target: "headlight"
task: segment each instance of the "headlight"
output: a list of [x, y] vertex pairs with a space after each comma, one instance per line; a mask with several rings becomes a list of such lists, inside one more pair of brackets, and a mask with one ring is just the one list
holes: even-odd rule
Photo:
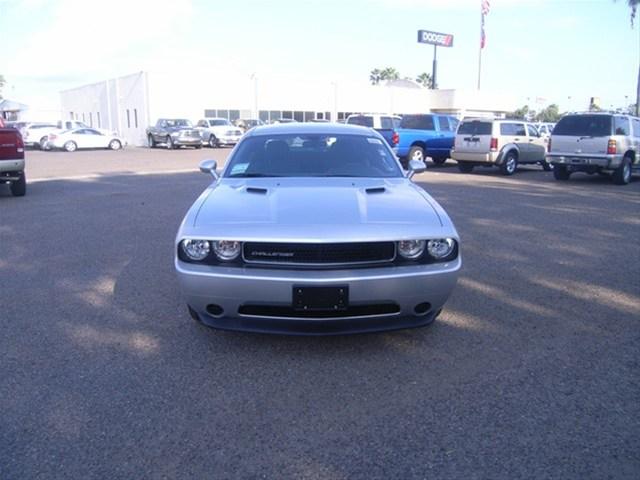
[[205, 240], [184, 239], [186, 240], [182, 240], [181, 245], [182, 250], [185, 254], [190, 260], [199, 261], [205, 259], [209, 254], [211, 250], [210, 241]]
[[427, 241], [427, 250], [430, 256], [437, 260], [443, 259], [451, 255], [455, 248], [456, 243], [454, 239], [448, 238], [442, 239], [435, 239]]
[[240, 255], [241, 249], [241, 243], [237, 241], [221, 240], [223, 241], [213, 241], [213, 249], [216, 255], [220, 260], [225, 261], [230, 261], [236, 259]]
[[426, 241], [424, 240], [404, 240], [398, 242], [398, 252], [403, 258], [408, 259], [416, 259], [422, 255], [425, 249]]

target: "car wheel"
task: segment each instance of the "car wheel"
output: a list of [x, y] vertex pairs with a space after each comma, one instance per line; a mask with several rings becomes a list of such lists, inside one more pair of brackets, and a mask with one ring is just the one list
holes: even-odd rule
[[541, 163], [543, 170], [548, 172], [553, 170], [553, 165], [545, 160], [544, 159]]
[[474, 170], [474, 165], [470, 163], [464, 162], [458, 162], [458, 168], [460, 172], [465, 173], [470, 173]]
[[509, 176], [514, 174], [517, 168], [518, 163], [517, 159], [517, 155], [512, 151], [508, 152], [501, 166], [501, 172], [505, 175]]
[[631, 179], [632, 170], [631, 163], [631, 159], [628, 157], [624, 157], [620, 165], [613, 173], [612, 177], [614, 184], [621, 185], [625, 185], [629, 183]]
[[555, 166], [553, 170], [554, 177], [556, 180], [565, 181], [569, 180], [571, 174], [568, 170], [566, 166], [558, 165], [560, 166]]
[[201, 149], [202, 147], [202, 145], [197, 145], [196, 144], [195, 149]]
[[11, 192], [13, 196], [24, 196], [26, 193], [26, 176], [24, 172], [23, 172], [18, 180], [11, 182], [10, 187]]
[[156, 147], [156, 143], [152, 135], [148, 135], [148, 145], [150, 148], [154, 148]]
[[109, 144], [109, 148], [112, 150], [118, 150], [122, 148], [120, 141], [113, 139]]
[[43, 136], [39, 141], [39, 148], [42, 150], [47, 150], [46, 144], [48, 140], [48, 136]]
[[209, 138], [208, 144], [211, 148], [215, 148], [218, 146], [218, 142], [215, 136], [213, 135], [212, 134]]
[[447, 161], [447, 157], [436, 157], [432, 159], [432, 160], [435, 165], [441, 165], [443, 164]]
[[174, 144], [172, 138], [169, 136], [167, 136], [165, 141], [167, 148], [168, 149], [170, 150], [174, 148]]
[[423, 148], [419, 146], [414, 146], [412, 147], [411, 147], [408, 153], [408, 161], [415, 160], [423, 161], [424, 163], [425, 157], [425, 153]]
[[77, 145], [76, 143], [72, 141], [69, 141], [65, 143], [63, 147], [67, 152], [73, 152], [77, 150]]

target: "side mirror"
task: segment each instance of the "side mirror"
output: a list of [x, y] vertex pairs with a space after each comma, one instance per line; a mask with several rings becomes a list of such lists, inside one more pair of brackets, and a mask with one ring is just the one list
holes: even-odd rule
[[413, 159], [409, 161], [408, 168], [408, 178], [411, 179], [415, 174], [420, 173], [421, 173], [427, 170], [427, 166], [426, 165], [423, 161]]
[[216, 180], [220, 177], [216, 171], [217, 165], [216, 160], [212, 160], [208, 159], [203, 161], [199, 164], [199, 168], [202, 173], [206, 173], [211, 174], [214, 178]]

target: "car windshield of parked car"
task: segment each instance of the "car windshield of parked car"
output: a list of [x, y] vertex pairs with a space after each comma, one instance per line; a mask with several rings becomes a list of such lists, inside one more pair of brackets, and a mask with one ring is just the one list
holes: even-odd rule
[[210, 126], [230, 126], [231, 124], [228, 120], [224, 119], [218, 119], [214, 120], [210, 120], [209, 123]]
[[173, 120], [166, 120], [166, 123], [167, 127], [192, 127], [192, 125], [191, 121], [184, 119], [177, 119]]
[[463, 121], [458, 127], [457, 133], [467, 135], [491, 135], [492, 131], [492, 122], [476, 121]]
[[396, 160], [382, 139], [361, 135], [319, 134], [292, 134], [288, 135], [261, 135], [247, 138], [240, 143], [225, 171], [225, 178], [272, 177], [378, 177], [387, 178], [404, 176]]
[[373, 117], [369, 116], [353, 116], [348, 119], [347, 123], [350, 124], [373, 128]]
[[583, 136], [600, 137], [612, 135], [612, 117], [608, 115], [573, 115], [564, 117], [560, 120], [553, 130], [553, 136]]

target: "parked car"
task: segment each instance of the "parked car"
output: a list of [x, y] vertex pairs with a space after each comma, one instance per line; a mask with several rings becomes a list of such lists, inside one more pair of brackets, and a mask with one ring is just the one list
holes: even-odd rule
[[255, 127], [264, 125], [263, 121], [259, 119], [237, 119], [232, 123], [237, 127], [241, 129], [243, 133]]
[[42, 122], [32, 122], [24, 124], [21, 130], [25, 146], [35, 148], [43, 148], [49, 134], [59, 130], [57, 124]]
[[196, 129], [200, 134], [203, 143], [207, 144], [211, 147], [233, 146], [238, 142], [243, 134], [243, 132], [240, 128], [235, 126], [226, 118], [206, 118], [198, 121]]
[[298, 123], [297, 120], [289, 118], [280, 118], [275, 120], [274, 120], [270, 123], [273, 124], [277, 124], [294, 123]]
[[171, 149], [182, 146], [192, 146], [199, 150], [202, 146], [202, 137], [199, 131], [193, 127], [191, 121], [184, 119], [172, 119], [162, 118], [157, 120], [156, 125], [146, 128], [146, 134], [149, 147], [154, 148], [159, 144], [164, 144], [167, 149]]
[[546, 143], [533, 125], [522, 121], [486, 119], [468, 119], [464, 118], [458, 127], [453, 148], [450, 157], [457, 161], [459, 170], [465, 173], [471, 172], [475, 166], [498, 166], [504, 175], [512, 175], [516, 171], [519, 164], [541, 164], [546, 171], [552, 168], [545, 162]]
[[397, 148], [397, 154], [405, 166], [409, 160], [418, 160], [423, 161], [429, 156], [435, 164], [443, 164], [450, 156], [450, 151], [453, 146], [455, 134], [459, 121], [454, 117], [444, 115], [426, 114], [403, 115], [398, 129], [399, 141]]
[[346, 124], [357, 125], [375, 129], [377, 131], [383, 136], [389, 145], [393, 148], [397, 146], [399, 141], [399, 137], [394, 126], [394, 119], [401, 120], [401, 118], [390, 115], [370, 114], [355, 114], [349, 116], [346, 121]]
[[439, 314], [454, 287], [461, 264], [458, 233], [439, 203], [410, 180], [412, 175], [427, 168], [422, 161], [410, 161], [410, 171], [405, 175], [394, 153], [380, 134], [371, 129], [347, 125], [301, 123], [290, 125], [257, 127], [246, 134], [230, 155], [219, 177], [213, 159], [200, 163], [200, 170], [214, 175], [214, 181], [191, 207], [178, 230], [175, 245], [175, 267], [191, 316], [209, 326], [225, 329], [296, 334], [332, 334], [405, 328], [430, 324]]
[[104, 149], [119, 150], [126, 145], [126, 140], [114, 134], [106, 134], [95, 129], [87, 128], [78, 128], [57, 133], [51, 133], [45, 143], [45, 149], [63, 149], [69, 152], [73, 152], [79, 149]]
[[12, 195], [17, 196], [24, 196], [26, 192], [25, 158], [24, 149], [24, 143], [21, 135], [17, 129], [2, 127], [2, 120], [0, 117], [0, 183], [9, 184]]
[[640, 170], [640, 160], [638, 156], [640, 148], [640, 118], [624, 115], [592, 112], [588, 113], [567, 115], [560, 119], [553, 131], [549, 141], [549, 149], [546, 160], [554, 166], [554, 178], [565, 181], [575, 172], [583, 172], [589, 174], [611, 175], [613, 182], [620, 185], [629, 184], [634, 171]]
[[548, 139], [552, 132], [554, 127], [555, 127], [555, 123], [539, 123], [535, 125], [535, 126], [539, 133], [542, 138]]

